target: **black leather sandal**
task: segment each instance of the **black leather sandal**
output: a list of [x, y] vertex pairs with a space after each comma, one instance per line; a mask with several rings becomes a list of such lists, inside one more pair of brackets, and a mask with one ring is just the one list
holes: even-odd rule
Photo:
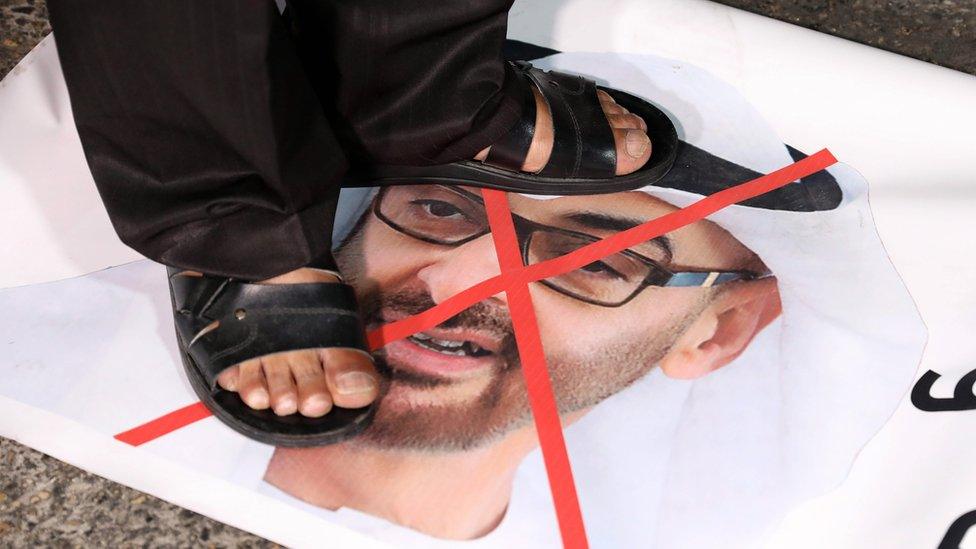
[[[434, 166], [362, 166], [350, 172], [344, 182], [344, 186], [365, 187], [440, 182], [491, 188], [512, 192], [546, 195], [573, 195], [621, 192], [653, 184], [665, 176], [674, 163], [677, 147], [677, 134], [674, 126], [665, 113], [647, 101], [622, 91], [598, 86], [592, 81], [577, 75], [537, 69], [527, 62], [519, 61], [510, 65], [516, 77], [523, 78], [540, 90], [552, 114], [554, 129], [554, 144], [548, 163], [539, 173], [520, 172], [533, 137], [536, 114], [535, 99], [528, 86], [521, 119], [500, 141], [492, 145], [485, 161], [465, 160]], [[597, 96], [598, 89], [606, 92], [620, 105], [645, 119], [652, 144], [651, 158], [637, 172], [616, 176], [616, 148], [612, 130]]]
[[278, 446], [314, 446], [336, 443], [356, 435], [368, 426], [375, 411], [376, 404], [358, 409], [334, 408], [322, 418], [308, 418], [297, 413], [280, 417], [269, 409], [255, 410], [246, 405], [237, 393], [224, 390], [217, 384], [217, 377], [224, 369], [249, 359], [284, 351], [319, 348], [351, 348], [368, 354], [364, 330], [353, 289], [343, 283], [314, 283], [271, 285], [250, 283], [229, 278], [185, 275], [182, 270], [169, 268], [168, 275], [178, 341], [186, 373], [195, 392], [216, 417], [233, 429], [253, 439]]

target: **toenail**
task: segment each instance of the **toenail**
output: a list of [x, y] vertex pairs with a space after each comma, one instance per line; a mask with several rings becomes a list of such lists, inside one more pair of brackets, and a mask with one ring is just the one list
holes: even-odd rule
[[641, 158], [645, 154], [650, 143], [650, 139], [645, 132], [639, 130], [633, 129], [627, 132], [625, 140], [626, 142], [625, 147], [628, 154], [635, 158]]
[[339, 375], [336, 379], [336, 386], [337, 392], [344, 395], [359, 394], [373, 391], [377, 385], [373, 377], [363, 372], [354, 371]]
[[256, 389], [249, 392], [245, 398], [246, 401], [249, 406], [256, 409], [262, 409], [267, 407], [269, 399], [269, 396], [266, 390], [262, 389]]
[[225, 390], [230, 391], [236, 391], [237, 389], [236, 376], [231, 376], [224, 380], [222, 384]]
[[304, 414], [319, 414], [329, 409], [330, 401], [326, 395], [316, 394], [308, 397], [303, 403], [301, 408]]
[[296, 399], [292, 396], [285, 396], [280, 398], [275, 407], [274, 410], [277, 415], [289, 415], [295, 413], [297, 410], [297, 404]]

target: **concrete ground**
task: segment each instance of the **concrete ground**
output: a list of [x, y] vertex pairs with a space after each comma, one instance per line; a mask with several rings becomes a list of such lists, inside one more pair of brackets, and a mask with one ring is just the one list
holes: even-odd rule
[[[142, 493], [98, 477], [0, 437], [0, 546], [13, 548], [45, 546], [142, 546], [275, 547], [275, 544]], [[976, 4], [970, 0], [796, 0], [720, 0], [725, 4], [976, 75]], [[50, 30], [44, 0], [0, 0], [0, 79]]]

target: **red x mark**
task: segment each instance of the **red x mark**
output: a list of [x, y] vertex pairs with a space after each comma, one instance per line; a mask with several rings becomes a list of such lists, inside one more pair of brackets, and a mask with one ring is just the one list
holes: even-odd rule
[[[703, 198], [686, 207], [628, 230], [623, 231], [557, 258], [529, 266], [523, 265], [506, 196], [503, 192], [486, 190], [483, 193], [501, 273], [462, 291], [421, 313], [380, 327], [367, 335], [371, 349], [377, 349], [388, 343], [434, 327], [474, 304], [502, 292], [506, 293], [524, 377], [545, 463], [563, 542], [566, 548], [586, 548], [588, 544], [558, 413], [529, 291], [528, 284], [574, 270], [618, 252], [700, 220], [726, 207], [763, 194], [824, 169], [838, 161], [826, 149], [776, 171]], [[117, 435], [115, 439], [138, 446], [211, 415], [199, 401]]]

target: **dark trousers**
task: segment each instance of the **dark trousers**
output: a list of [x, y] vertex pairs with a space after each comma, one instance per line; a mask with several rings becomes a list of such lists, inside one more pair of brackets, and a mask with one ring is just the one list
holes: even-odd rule
[[331, 265], [331, 231], [341, 179], [351, 164], [364, 162], [423, 165], [469, 158], [504, 134], [520, 116], [523, 83], [510, 76], [501, 56], [511, 0], [292, 0], [283, 19], [272, 0], [48, 0], [50, 16], [75, 119], [88, 164], [116, 231], [124, 242], [146, 256], [167, 265], [245, 279], [264, 279], [308, 264]]

